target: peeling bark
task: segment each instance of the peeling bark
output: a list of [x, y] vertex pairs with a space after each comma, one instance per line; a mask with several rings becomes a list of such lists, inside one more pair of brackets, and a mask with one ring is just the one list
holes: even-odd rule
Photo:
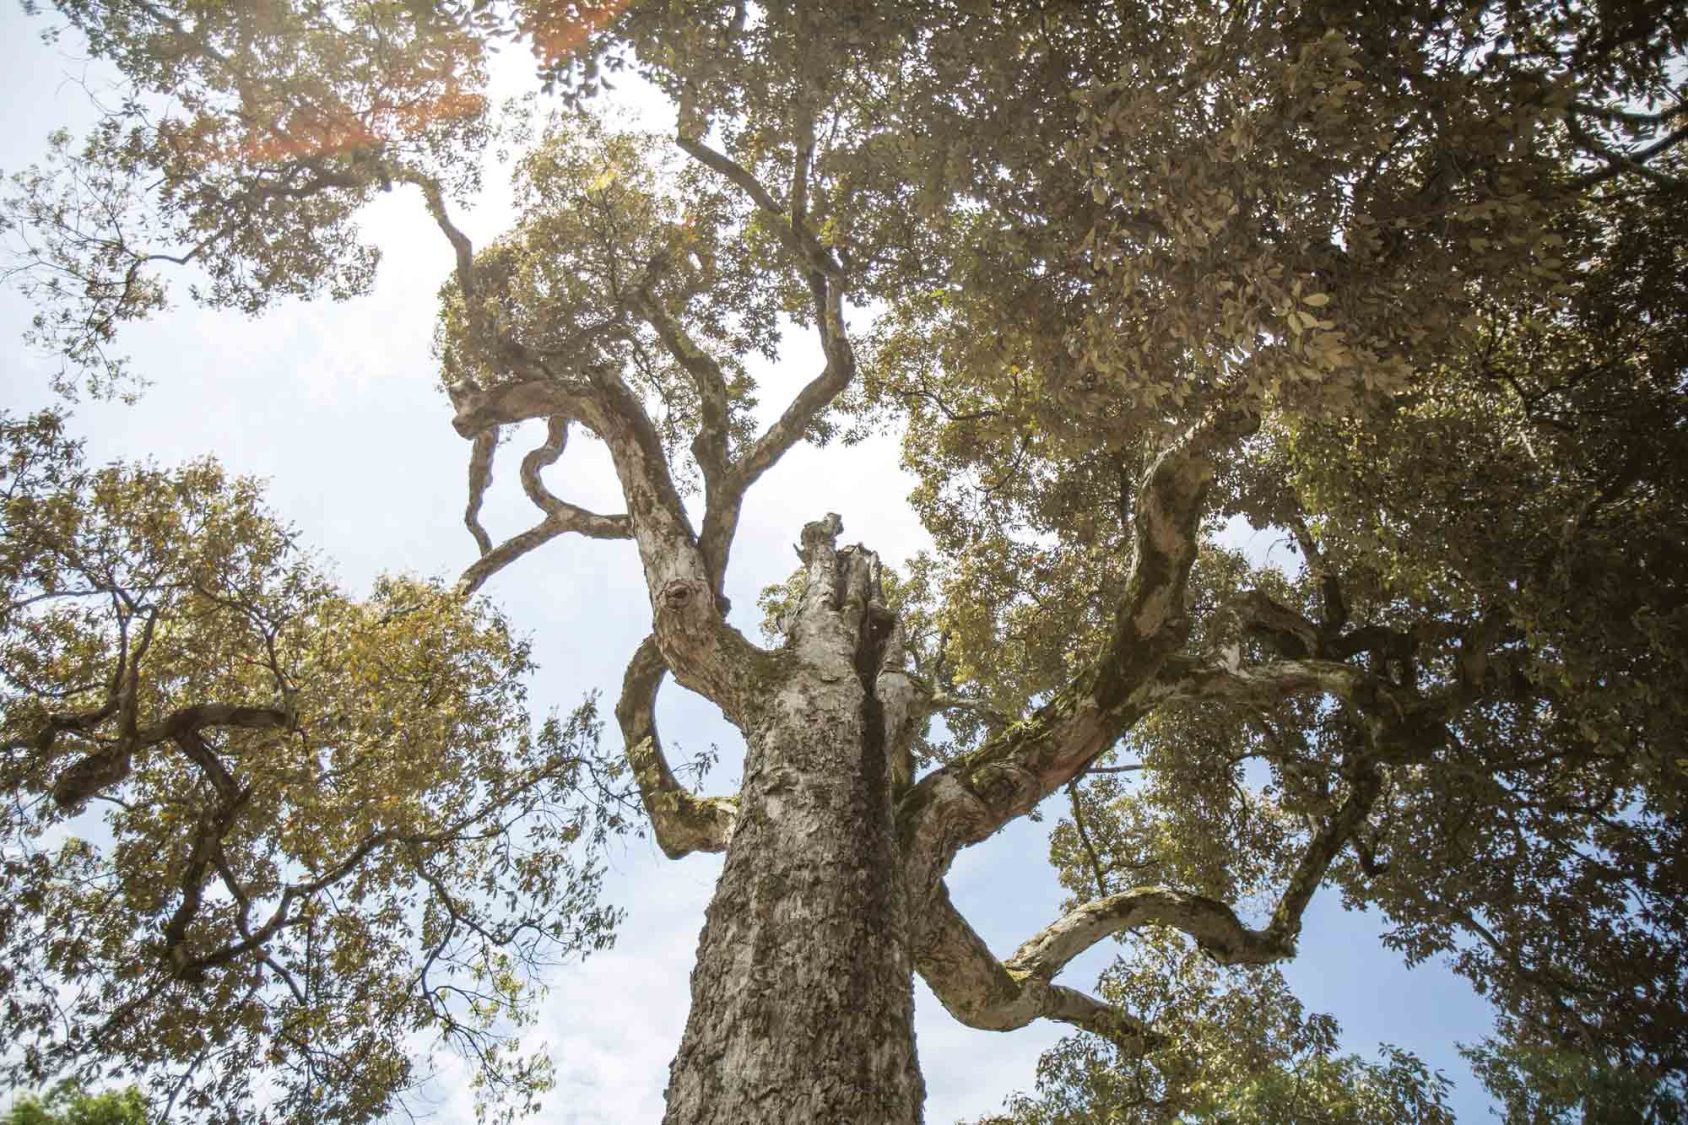
[[668, 1088], [666, 1121], [674, 1123], [810, 1122], [916, 1122], [920, 1117], [923, 1089], [913, 1049], [912, 973], [905, 901], [896, 859], [886, 702], [877, 695], [895, 629], [878, 596], [877, 559], [862, 549], [836, 550], [837, 517], [805, 528], [804, 551], [811, 579], [778, 670], [747, 730], [749, 749], [727, 861], [707, 916], [692, 980], [692, 1007]]

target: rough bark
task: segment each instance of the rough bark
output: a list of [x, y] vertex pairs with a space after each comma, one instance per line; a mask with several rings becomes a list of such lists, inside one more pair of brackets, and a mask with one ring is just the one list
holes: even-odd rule
[[895, 682], [893, 621], [877, 597], [877, 559], [862, 549], [835, 549], [838, 521], [832, 517], [804, 530], [809, 584], [781, 659], [747, 730], [749, 751], [725, 867], [710, 906], [692, 979], [692, 1006], [683, 1041], [672, 1068], [666, 1120], [671, 1123], [816, 1122], [916, 1122], [924, 1091], [915, 1059], [912, 1024], [912, 972], [904, 895], [896, 861], [888, 730], [897, 725], [881, 698], [880, 684]]

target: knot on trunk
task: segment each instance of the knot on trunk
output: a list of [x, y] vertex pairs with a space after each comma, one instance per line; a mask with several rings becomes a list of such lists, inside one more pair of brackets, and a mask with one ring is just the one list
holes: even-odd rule
[[655, 600], [654, 614], [659, 634], [673, 635], [677, 633], [691, 635], [713, 628], [718, 618], [710, 588], [706, 582], [689, 578], [673, 578], [661, 587]]
[[683, 579], [674, 579], [665, 584], [660, 594], [661, 608], [678, 613], [684, 613], [688, 607], [696, 603], [694, 596], [703, 585], [699, 582]]

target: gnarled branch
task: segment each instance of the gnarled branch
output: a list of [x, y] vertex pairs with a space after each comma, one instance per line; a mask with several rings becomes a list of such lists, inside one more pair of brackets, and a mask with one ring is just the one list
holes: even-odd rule
[[493, 551], [493, 544], [479, 517], [485, 494], [492, 482], [493, 461], [498, 439], [498, 427], [491, 427], [473, 436], [468, 472], [468, 499], [464, 515], [464, 522], [483, 556]]
[[654, 717], [655, 697], [668, 670], [654, 637], [648, 637], [639, 645], [625, 673], [622, 693], [614, 711], [624, 740], [624, 749], [660, 849], [670, 858], [680, 858], [694, 851], [723, 851], [731, 837], [736, 811], [730, 799], [701, 797], [681, 785], [671, 770], [662, 749]]
[[466, 570], [459, 580], [459, 589], [471, 594], [502, 568], [551, 539], [570, 532], [600, 539], [627, 539], [633, 535], [626, 515], [601, 515], [562, 500], [548, 491], [540, 476], [541, 470], [559, 459], [566, 445], [568, 417], [557, 413], [547, 420], [547, 440], [524, 456], [519, 472], [524, 494], [545, 513], [540, 523], [494, 547], [478, 519], [481, 498], [492, 479], [492, 451], [496, 442], [496, 426], [476, 435], [470, 469], [471, 499], [465, 519], [481, 550], [481, 557]]
[[1056, 1020], [1100, 1034], [1127, 1050], [1142, 1051], [1154, 1043], [1154, 1033], [1139, 1018], [1080, 991], [1051, 983], [1049, 977], [997, 959], [953, 904], [941, 880], [922, 900], [915, 916], [913, 940], [915, 967], [945, 1007], [958, 1021], [977, 1029], [1003, 1031], [1020, 1028], [1039, 1018]]
[[900, 829], [910, 885], [922, 890], [940, 878], [957, 849], [982, 840], [1083, 771], [1127, 729], [1172, 693], [1158, 673], [1182, 639], [1183, 590], [1196, 554], [1213, 451], [1251, 429], [1256, 417], [1247, 411], [1229, 411], [1206, 419], [1159, 455], [1144, 476], [1135, 504], [1133, 558], [1108, 645], [1080, 675], [1029, 717], [988, 738], [980, 748], [923, 779], [899, 804]]
[[1381, 789], [1381, 778], [1375, 769], [1361, 768], [1351, 780], [1351, 791], [1341, 807], [1314, 833], [1282, 893], [1267, 925], [1259, 930], [1245, 926], [1230, 906], [1217, 900], [1160, 886], [1139, 887], [1100, 898], [1081, 906], [1028, 940], [1007, 963], [1009, 968], [1048, 980], [1058, 974], [1070, 961], [1104, 938], [1152, 925], [1167, 926], [1187, 934], [1202, 949], [1222, 964], [1265, 964], [1293, 957], [1303, 914], [1336, 855], [1363, 824]]

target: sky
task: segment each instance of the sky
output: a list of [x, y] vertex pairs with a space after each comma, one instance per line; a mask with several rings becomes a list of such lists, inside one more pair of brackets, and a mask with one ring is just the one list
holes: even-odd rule
[[[474, 559], [475, 548], [462, 524], [468, 445], [455, 434], [430, 351], [435, 296], [450, 267], [450, 252], [413, 195], [400, 190], [370, 206], [364, 223], [385, 257], [372, 293], [344, 303], [283, 301], [258, 319], [193, 307], [180, 283], [168, 312], [127, 332], [119, 345], [151, 385], [135, 404], [84, 401], [74, 407], [71, 430], [86, 439], [90, 462], [153, 459], [165, 466], [213, 455], [234, 472], [267, 479], [269, 503], [351, 591], [364, 591], [383, 571], [453, 577]], [[538, 1120], [568, 1124], [657, 1122], [669, 1063], [685, 1023], [690, 967], [720, 857], [666, 861], [648, 839], [616, 846], [605, 893], [627, 914], [614, 949], [556, 971], [534, 1036], [549, 1045], [559, 1080]], [[1285, 971], [1307, 1009], [1337, 1015], [1349, 1049], [1370, 1055], [1382, 1040], [1416, 1052], [1456, 1082], [1453, 1103], [1461, 1121], [1487, 1119], [1489, 1104], [1453, 1047], [1483, 1037], [1492, 1015], [1466, 983], [1436, 962], [1409, 969], [1380, 943], [1381, 919], [1343, 910], [1334, 893], [1324, 893], [1307, 912], [1300, 955]], [[531, 688], [536, 707], [568, 710], [593, 690], [610, 706], [626, 661], [648, 628], [648, 603], [633, 546], [562, 537], [497, 575], [485, 590], [531, 637], [540, 672]], [[913, 486], [889, 434], [850, 448], [796, 448], [749, 493], [728, 584], [735, 625], [756, 636], [756, 593], [791, 572], [799, 527], [829, 511], [843, 515], [846, 542], [862, 541], [895, 566], [929, 543], [906, 498]], [[1032, 1088], [1038, 1055], [1064, 1033], [1046, 1021], [1006, 1035], [961, 1027], [917, 982], [917, 1034], [931, 1123], [962, 1121], [998, 1109], [1007, 1094]], [[100, 80], [71, 40], [47, 47], [35, 38], [41, 25], [11, 5], [0, 12], [0, 171], [10, 174], [39, 157], [49, 129], [88, 118], [86, 85]], [[1000, 956], [1058, 917], [1063, 895], [1047, 862], [1047, 833], [1059, 812], [1038, 823], [1024, 819], [958, 858], [949, 881], [954, 900]], [[0, 287], [0, 410], [25, 411], [53, 402], [46, 384], [56, 364], [19, 342], [30, 312], [15, 292]], [[710, 705], [669, 683], [657, 711], [672, 761], [716, 744], [723, 763], [712, 783], [730, 782], [743, 742]], [[579, 437], [546, 479], [563, 497], [604, 512], [622, 509], [607, 455]], [[540, 435], [522, 431], [507, 449], [483, 517], [496, 540], [534, 521], [514, 483], [514, 462]], [[761, 371], [768, 410], [820, 368], [816, 350], [804, 340]], [[509, 216], [509, 193], [496, 172], [481, 205], [461, 222], [479, 245], [498, 233]], [[469, 1120], [462, 1070], [447, 1061], [428, 1095], [434, 1121]], [[1113, 954], [1104, 945], [1073, 964], [1062, 981], [1086, 988]], [[623, 113], [667, 129], [666, 106], [638, 93], [624, 98]], [[527, 69], [517, 60], [497, 70], [499, 84], [520, 86]], [[1274, 549], [1269, 535], [1237, 539], [1259, 556]]]

